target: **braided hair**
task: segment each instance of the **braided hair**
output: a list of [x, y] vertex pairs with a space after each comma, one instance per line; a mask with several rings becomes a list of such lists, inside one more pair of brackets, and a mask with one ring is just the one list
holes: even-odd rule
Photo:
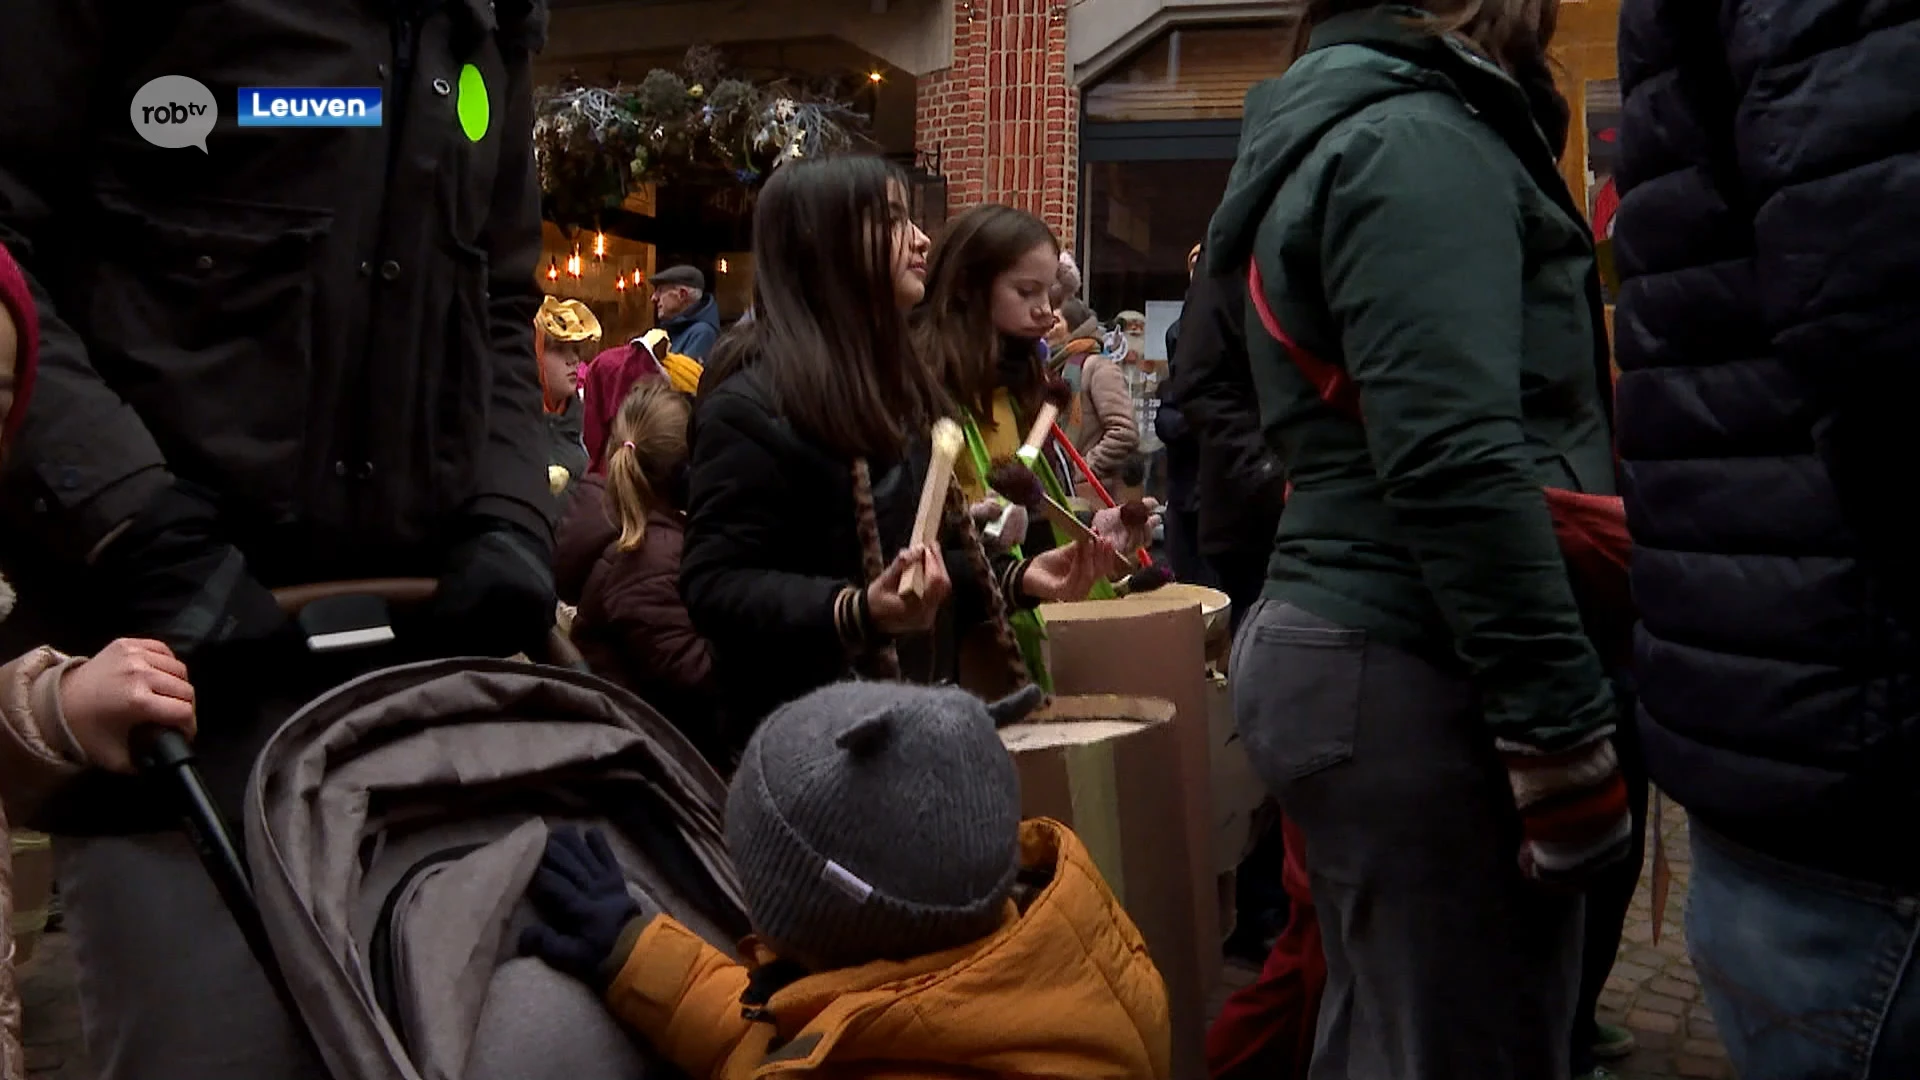
[[[854, 459], [852, 467], [856, 520], [856, 532], [861, 548], [864, 584], [870, 584], [884, 573], [887, 564], [882, 550], [872, 489], [869, 464], [864, 457]], [[856, 662], [856, 668], [861, 674], [880, 679], [899, 680], [902, 672], [897, 649], [889, 642], [880, 648], [867, 653], [865, 668]]]
[[[1034, 682], [1012, 627], [1002, 581], [997, 579], [959, 487], [951, 479], [947, 488], [941, 524], [942, 536], [959, 536], [969, 572], [985, 587], [989, 600], [989, 622], [1015, 687], [1029, 685]], [[857, 534], [861, 547], [863, 570], [867, 584], [879, 578], [888, 566], [882, 549], [868, 463], [864, 458], [855, 458], [852, 468]], [[899, 680], [902, 671], [897, 650], [890, 642], [856, 660], [856, 671], [870, 678]]]

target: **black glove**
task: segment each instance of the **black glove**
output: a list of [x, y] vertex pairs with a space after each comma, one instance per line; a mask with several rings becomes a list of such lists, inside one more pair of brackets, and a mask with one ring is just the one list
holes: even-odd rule
[[630, 895], [623, 873], [601, 829], [561, 828], [551, 832], [544, 856], [528, 891], [543, 922], [526, 927], [520, 939], [520, 954], [538, 956], [555, 969], [578, 979], [597, 990], [604, 990], [627, 958], [616, 954], [630, 925], [647, 915], [642, 905]]
[[437, 634], [451, 651], [470, 655], [507, 656], [520, 652], [539, 653], [556, 616], [557, 597], [553, 574], [551, 545], [518, 526], [498, 519], [486, 519], [479, 530], [451, 550], [431, 610]]
[[109, 593], [124, 606], [114, 633], [158, 639], [184, 656], [208, 645], [273, 637], [291, 626], [269, 591], [252, 576], [240, 551], [219, 536], [217, 510], [210, 492], [179, 479], [159, 493], [105, 550], [97, 567], [109, 584]]

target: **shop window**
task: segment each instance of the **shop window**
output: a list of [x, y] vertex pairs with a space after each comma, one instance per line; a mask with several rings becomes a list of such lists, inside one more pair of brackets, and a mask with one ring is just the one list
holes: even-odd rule
[[1246, 91], [1255, 83], [1283, 72], [1293, 33], [1285, 23], [1250, 23], [1239, 25], [1175, 29], [1156, 39], [1087, 91], [1084, 98], [1086, 119], [1096, 122], [1134, 122], [1239, 119]]
[[[1182, 301], [1188, 288], [1187, 256], [1203, 238], [1233, 164], [1230, 157], [1211, 159], [1089, 162], [1083, 180], [1086, 201], [1083, 216], [1085, 248], [1083, 263], [1088, 300], [1104, 320], [1128, 309], [1146, 314], [1152, 327], [1161, 328]], [[1148, 359], [1164, 359], [1164, 341], [1151, 333], [1145, 344]]]
[[1236, 148], [1245, 96], [1254, 83], [1283, 74], [1294, 39], [1293, 23], [1278, 19], [1172, 29], [1148, 44], [1083, 92], [1081, 256], [1088, 300], [1106, 320], [1125, 310], [1143, 313], [1150, 328], [1144, 350], [1155, 361], [1165, 356], [1159, 331], [1176, 315], [1188, 285], [1187, 255], [1201, 239], [1227, 182]]

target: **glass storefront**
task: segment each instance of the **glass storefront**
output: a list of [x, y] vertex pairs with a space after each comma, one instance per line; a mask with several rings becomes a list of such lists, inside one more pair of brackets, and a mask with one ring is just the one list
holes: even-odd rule
[[[1107, 320], [1125, 309], [1157, 316], [1160, 303], [1181, 301], [1188, 286], [1187, 255], [1203, 237], [1232, 165], [1231, 156], [1199, 160], [1097, 161], [1087, 163], [1083, 176], [1084, 271], [1090, 304]], [[1165, 350], [1159, 343], [1148, 341], [1147, 357], [1160, 360]], [[1150, 317], [1150, 323], [1157, 327], [1161, 320]]]
[[1201, 239], [1225, 186], [1237, 145], [1244, 95], [1254, 83], [1282, 72], [1293, 32], [1283, 21], [1265, 21], [1173, 29], [1154, 40], [1083, 92], [1082, 164], [1079, 256], [1086, 280], [1086, 299], [1105, 321], [1127, 311], [1146, 315], [1145, 352], [1151, 362], [1165, 359], [1163, 328], [1175, 316], [1188, 286], [1187, 255]]

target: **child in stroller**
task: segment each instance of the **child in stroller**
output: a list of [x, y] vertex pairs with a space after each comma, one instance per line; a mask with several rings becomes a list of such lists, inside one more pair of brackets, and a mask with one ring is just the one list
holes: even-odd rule
[[634, 899], [613, 856], [597, 830], [554, 832], [529, 892], [543, 919], [524, 933], [522, 948], [602, 992], [608, 1008], [692, 1078], [746, 1080], [796, 1068], [862, 1076], [1160, 1078], [1171, 1072], [1166, 989], [1140, 937], [1071, 831], [1054, 821], [1020, 821], [1018, 775], [995, 730], [1028, 714], [1041, 696], [1033, 687], [991, 706], [958, 689], [855, 682], [827, 686], [776, 711], [752, 737], [730, 789], [725, 828], [754, 929], [742, 965]]

